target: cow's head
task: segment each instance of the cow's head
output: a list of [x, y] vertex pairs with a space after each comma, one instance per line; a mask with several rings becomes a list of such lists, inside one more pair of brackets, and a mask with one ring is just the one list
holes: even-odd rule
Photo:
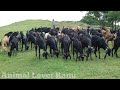
[[43, 54], [43, 58], [44, 56], [46, 60], [48, 55], [49, 55], [47, 51], [46, 50]]
[[111, 49], [107, 47], [106, 50], [106, 55], [107, 53], [110, 57], [111, 51]]
[[70, 55], [68, 54], [70, 53], [64, 53], [64, 58], [67, 60]]
[[56, 50], [54, 53], [57, 57], [58, 59], [59, 55], [59, 50]]
[[8, 52], [8, 56], [11, 57], [12, 53], [10, 52]]
[[28, 50], [29, 48], [29, 46], [26, 46], [25, 49]]
[[79, 61], [81, 58], [83, 62], [84, 59], [84, 55], [82, 54], [79, 55]]

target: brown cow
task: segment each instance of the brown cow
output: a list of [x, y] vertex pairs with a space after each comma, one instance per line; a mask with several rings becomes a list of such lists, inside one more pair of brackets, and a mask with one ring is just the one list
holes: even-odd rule
[[4, 51], [8, 51], [7, 47], [9, 44], [9, 37], [8, 36], [4, 36], [4, 38], [2, 40], [2, 48]]
[[104, 38], [104, 40], [105, 38], [107, 45], [110, 40], [113, 46], [113, 41], [115, 37], [115, 34], [113, 34], [110, 32], [111, 31], [107, 29], [105, 32], [105, 30], [101, 30], [102, 35], [103, 33]]

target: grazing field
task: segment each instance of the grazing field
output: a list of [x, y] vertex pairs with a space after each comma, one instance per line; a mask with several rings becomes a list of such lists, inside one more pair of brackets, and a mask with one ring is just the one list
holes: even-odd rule
[[[68, 79], [66, 78], [73, 79], [71, 78], [78, 79], [119, 79], [120, 77], [120, 58], [113, 57], [109, 56], [104, 60], [103, 58], [105, 53], [105, 51], [101, 50], [101, 59], [96, 58], [94, 55], [95, 54], [92, 54], [93, 60], [91, 60], [85, 61], [87, 60], [81, 61], [77, 61], [76, 63], [75, 59], [71, 58], [73, 59], [64, 60], [61, 55], [59, 58], [49, 56], [48, 59], [44, 59], [41, 54], [41, 58], [39, 61], [38, 57], [35, 56], [35, 52], [34, 47], [32, 50], [30, 49], [27, 51], [18, 52], [16, 56], [8, 57], [7, 53], [1, 51], [1, 46], [0, 49], [0, 79], [7, 78], [11, 78], [16, 79], [20, 78], [25, 79]], [[32, 28], [39, 27], [51, 27], [51, 22], [46, 20], [45, 21], [41, 20], [26, 20], [28, 21], [23, 21], [11, 24], [11, 25], [0, 27], [0, 40], [2, 39], [4, 34], [10, 31], [24, 31], [24, 33]], [[62, 28], [63, 26], [66, 27], [74, 27], [74, 28], [78, 26], [83, 27], [87, 27], [87, 24], [86, 24], [79, 22], [57, 22], [57, 26]], [[118, 52], [118, 56], [120, 56], [120, 49]]]

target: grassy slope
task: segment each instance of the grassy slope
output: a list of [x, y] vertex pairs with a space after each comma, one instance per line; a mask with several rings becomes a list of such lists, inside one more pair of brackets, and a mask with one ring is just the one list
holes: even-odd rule
[[[19, 73], [26, 74], [28, 71], [30, 75], [30, 78], [33, 78], [32, 73], [35, 73], [34, 78], [35, 76], [35, 75], [39, 75], [38, 77], [36, 76], [38, 78], [48, 78], [40, 76], [39, 74], [53, 74], [53, 77], [51, 78], [61, 78], [56, 76], [56, 74], [61, 73], [60, 75], [61, 76], [62, 76], [61, 74], [75, 74], [76, 78], [120, 78], [120, 63], [119, 58], [113, 57], [109, 57], [108, 56], [106, 60], [95, 58], [93, 54], [93, 60], [85, 61], [81, 62], [83, 61], [74, 62], [76, 61], [72, 58], [71, 60], [66, 61], [60, 56], [58, 60], [55, 56], [54, 58], [49, 57], [49, 59], [45, 60], [42, 56], [40, 60], [35, 56], [35, 50], [33, 49], [34, 50], [29, 50], [25, 52], [26, 51], [20, 52], [16, 55], [18, 56], [13, 56], [10, 58], [8, 57], [6, 53], [4, 53], [0, 52], [0, 77], [1, 79], [4, 72], [7, 73], [14, 74], [12, 73], [21, 74]], [[45, 21], [37, 20], [26, 20], [28, 21], [24, 21], [16, 23], [6, 26], [0, 28], [0, 40], [6, 32], [13, 31], [25, 31], [35, 27], [43, 27], [48, 26], [46, 27], [51, 27], [51, 22], [46, 20]], [[56, 24], [58, 25], [56, 26], [63, 27], [63, 25], [66, 27], [75, 27], [81, 25], [79, 26], [84, 27], [88, 26], [82, 23], [74, 22], [60, 22]], [[101, 58], [103, 58], [104, 52], [105, 51], [101, 50], [102, 53]], [[119, 51], [118, 50], [118, 55], [120, 55]], [[67, 78], [66, 76], [65, 78]]]

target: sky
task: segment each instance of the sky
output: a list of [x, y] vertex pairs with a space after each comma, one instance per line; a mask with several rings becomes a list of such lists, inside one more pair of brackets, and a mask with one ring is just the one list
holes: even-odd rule
[[55, 21], [80, 21], [83, 17], [84, 15], [85, 17], [86, 11], [81, 11], [83, 12], [79, 11], [0, 11], [0, 26], [3, 26], [8, 25], [15, 22], [26, 20], [31, 19], [35, 20], [37, 19], [48, 20], [52, 21], [53, 18]]

